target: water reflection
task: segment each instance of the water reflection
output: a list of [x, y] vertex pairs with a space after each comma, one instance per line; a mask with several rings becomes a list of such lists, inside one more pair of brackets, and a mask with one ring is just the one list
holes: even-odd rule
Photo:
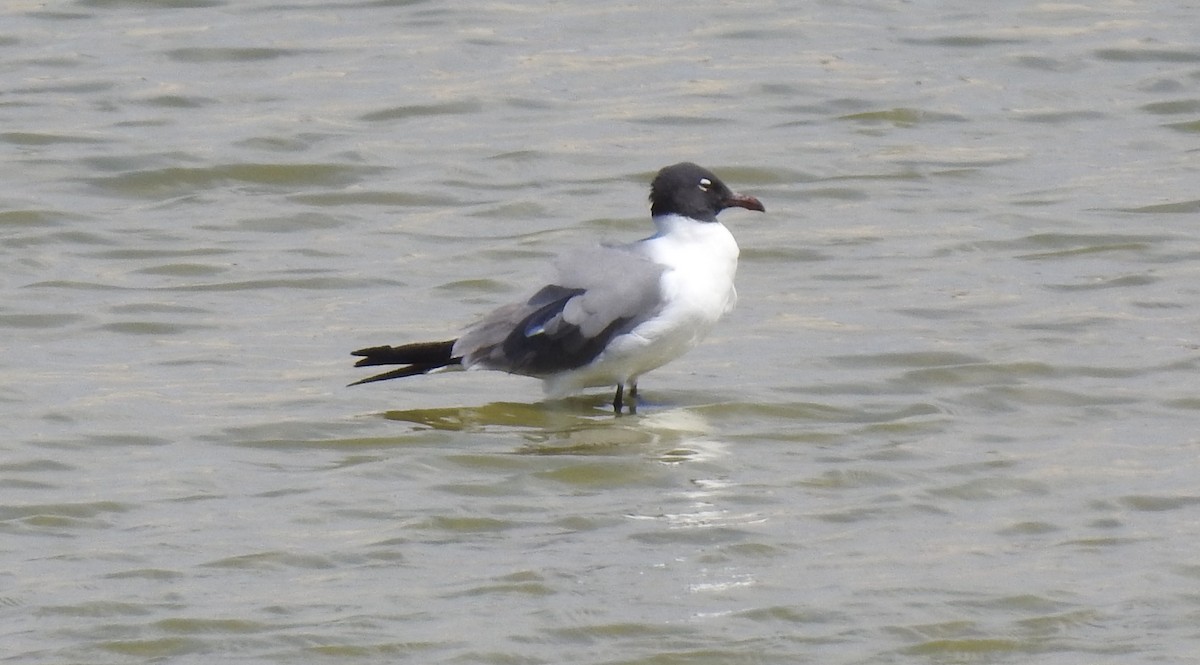
[[614, 417], [605, 397], [592, 395], [535, 403], [497, 402], [477, 406], [392, 410], [382, 414], [384, 418], [435, 430], [466, 432], [514, 431], [528, 442], [517, 449], [517, 453], [533, 455], [620, 455], [628, 453], [648, 453], [667, 463], [710, 458], [724, 454], [724, 447], [709, 439], [712, 429], [707, 419], [694, 408], [670, 408]]

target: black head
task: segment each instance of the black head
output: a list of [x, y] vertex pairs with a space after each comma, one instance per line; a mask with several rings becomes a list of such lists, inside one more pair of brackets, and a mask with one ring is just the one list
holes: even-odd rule
[[715, 222], [720, 211], [730, 207], [739, 207], [762, 212], [765, 208], [756, 198], [739, 194], [732, 191], [711, 172], [693, 163], [684, 162], [661, 169], [650, 186], [651, 215], [656, 216], [674, 213], [702, 221]]

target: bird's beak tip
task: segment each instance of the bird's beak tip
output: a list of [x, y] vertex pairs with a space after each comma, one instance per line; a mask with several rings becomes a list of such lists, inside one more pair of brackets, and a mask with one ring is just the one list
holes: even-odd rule
[[725, 201], [725, 207], [740, 207], [749, 210], [761, 212], [765, 212], [765, 207], [756, 197], [735, 193]]

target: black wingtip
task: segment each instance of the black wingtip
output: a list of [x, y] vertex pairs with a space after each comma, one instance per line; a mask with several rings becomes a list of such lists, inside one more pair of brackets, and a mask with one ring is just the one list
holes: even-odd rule
[[361, 358], [355, 363], [356, 367], [387, 365], [404, 365], [402, 367], [367, 377], [347, 385], [351, 386], [424, 374], [444, 367], [460, 365], [463, 358], [453, 356], [454, 339], [445, 341], [418, 343], [396, 346], [375, 346], [352, 351], [351, 355]]
[[375, 375], [347, 384], [348, 387], [369, 383], [418, 375], [425, 374], [436, 369], [456, 364], [461, 360], [453, 358], [451, 362], [434, 364], [417, 364], [399, 368]]
[[347, 384], [348, 387], [396, 378], [400, 378], [413, 375], [409, 371], [411, 367], [406, 367], [375, 375]]
[[362, 358], [354, 366], [390, 365], [423, 365], [444, 364], [453, 363], [453, 346], [457, 340], [444, 340], [446, 341], [415, 343], [398, 346], [375, 346], [352, 351], [350, 355]]

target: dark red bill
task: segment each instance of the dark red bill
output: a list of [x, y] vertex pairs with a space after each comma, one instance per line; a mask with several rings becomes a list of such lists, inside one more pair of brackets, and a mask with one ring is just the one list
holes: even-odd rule
[[756, 198], [751, 196], [735, 193], [723, 201], [723, 208], [738, 207], [754, 211], [765, 212], [763, 204]]

